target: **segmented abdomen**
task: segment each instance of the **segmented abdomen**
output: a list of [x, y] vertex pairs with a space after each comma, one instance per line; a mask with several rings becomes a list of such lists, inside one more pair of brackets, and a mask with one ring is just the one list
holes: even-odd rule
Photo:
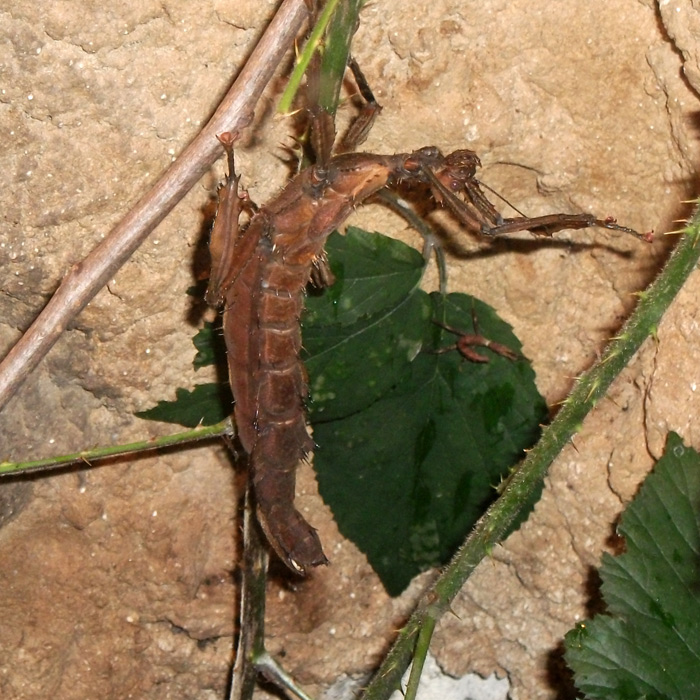
[[[309, 279], [313, 257], [322, 249], [325, 238], [305, 246], [301, 261], [289, 249], [273, 248], [276, 236], [265, 231], [248, 230], [245, 235], [258, 235], [258, 243], [255, 252], [229, 291], [224, 316], [225, 335], [228, 340], [228, 355], [232, 388], [235, 399], [234, 413], [241, 443], [250, 456], [249, 464], [258, 506], [259, 519], [273, 547], [285, 562], [300, 571], [327, 561], [315, 530], [307, 523], [294, 507], [296, 466], [313, 448], [313, 442], [307, 431], [304, 405], [307, 394], [306, 373], [299, 356], [301, 345], [300, 315], [302, 311], [304, 288]], [[252, 229], [262, 225], [253, 220]]]

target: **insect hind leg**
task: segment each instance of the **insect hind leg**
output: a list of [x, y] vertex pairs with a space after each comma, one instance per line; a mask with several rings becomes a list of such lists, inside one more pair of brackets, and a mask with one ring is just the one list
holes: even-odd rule
[[473, 314], [474, 333], [467, 333], [439, 321], [432, 320], [437, 325], [458, 337], [454, 344], [432, 351], [437, 354], [456, 350], [467, 360], [477, 363], [486, 363], [490, 360], [484, 355], [476, 351], [475, 348], [483, 348], [512, 361], [522, 359], [521, 355], [504, 344], [493, 341], [479, 333], [476, 316]]

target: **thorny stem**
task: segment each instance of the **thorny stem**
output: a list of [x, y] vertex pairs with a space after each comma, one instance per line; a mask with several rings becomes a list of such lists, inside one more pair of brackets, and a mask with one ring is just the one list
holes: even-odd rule
[[228, 700], [248, 700], [252, 697], [259, 674], [282, 689], [286, 689], [294, 693], [301, 700], [313, 700], [296, 683], [293, 679], [265, 649], [264, 630], [267, 571], [269, 554], [256, 518], [252, 482], [249, 480], [246, 490], [243, 519], [243, 560], [241, 570], [240, 627], [235, 663], [233, 668], [229, 689]]
[[294, 69], [288, 80], [287, 85], [278, 105], [278, 112], [284, 114], [290, 111], [294, 98], [298, 91], [305, 73], [315, 52], [319, 50], [326, 30], [335, 10], [340, 0], [328, 0], [301, 53], [298, 58]]
[[308, 14], [305, 0], [284, 0], [233, 85], [208, 123], [144, 197], [139, 200], [122, 220], [86, 258], [72, 267], [47, 305], [0, 365], [0, 410], [5, 405], [75, 317], [135, 251], [145, 239], [220, 156], [222, 148], [215, 136], [223, 132], [241, 130], [250, 122], [255, 104], [299, 32]]
[[327, 35], [326, 46], [321, 62], [321, 71], [319, 91], [319, 106], [331, 114], [335, 114], [339, 101], [340, 93], [350, 53], [350, 46], [358, 24], [359, 13], [366, 0], [343, 0], [338, 7]]
[[413, 655], [410, 673], [406, 689], [404, 696], [404, 700], [416, 700], [420, 684], [421, 677], [425, 661], [427, 657], [432, 636], [437, 620], [436, 618], [430, 617], [425, 617], [419, 632]]
[[223, 421], [214, 425], [202, 427], [169, 435], [123, 445], [96, 448], [58, 457], [24, 462], [0, 462], [0, 476], [13, 476], [37, 471], [41, 472], [64, 468], [71, 465], [80, 464], [88, 467], [92, 466], [92, 462], [107, 458], [154, 450], [209, 439], [226, 436], [232, 437], [235, 433], [231, 420], [229, 417]]
[[700, 206], [659, 276], [646, 290], [640, 293], [638, 305], [618, 336], [609, 343], [598, 363], [578, 378], [574, 388], [553, 421], [544, 431], [540, 440], [510, 477], [498, 499], [479, 520], [463, 545], [421, 601], [405, 626], [363, 695], [363, 700], [385, 700], [398, 687], [416, 649], [416, 642], [425, 628], [428, 636], [476, 567], [503, 538], [511, 525], [521, 514], [536, 488], [540, 486], [550, 465], [581, 427], [586, 416], [606, 393], [612, 382], [629, 362], [645, 340], [655, 334], [663, 315], [697, 264], [700, 257]]

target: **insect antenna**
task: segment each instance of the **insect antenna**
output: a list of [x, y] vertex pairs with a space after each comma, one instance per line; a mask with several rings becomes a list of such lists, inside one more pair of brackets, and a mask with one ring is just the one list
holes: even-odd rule
[[510, 207], [517, 213], [526, 219], [528, 217], [520, 210], [502, 195], [497, 191], [482, 181], [478, 181], [478, 184], [485, 189], [489, 191]]

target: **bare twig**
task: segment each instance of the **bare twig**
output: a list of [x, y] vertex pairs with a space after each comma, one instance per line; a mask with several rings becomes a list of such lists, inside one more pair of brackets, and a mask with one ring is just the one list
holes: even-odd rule
[[218, 133], [240, 130], [250, 122], [255, 104], [309, 14], [304, 0], [283, 0], [282, 4], [230, 90], [208, 123], [150, 190], [85, 259], [72, 267], [51, 299], [34, 322], [0, 364], [0, 410], [6, 404], [75, 317], [128, 259], [145, 239], [212, 165], [221, 152], [221, 146], [216, 137]]

